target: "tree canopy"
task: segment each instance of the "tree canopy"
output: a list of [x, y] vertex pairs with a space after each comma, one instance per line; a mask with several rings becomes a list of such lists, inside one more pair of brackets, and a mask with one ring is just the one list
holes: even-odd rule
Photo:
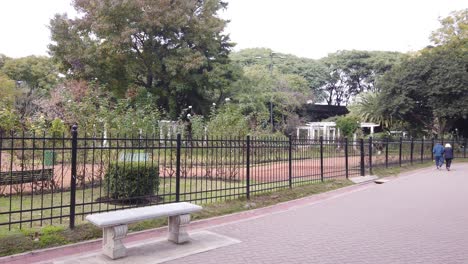
[[387, 71], [391, 69], [393, 65], [397, 64], [404, 55], [396, 52], [374, 51], [359, 51], [355, 50], [349, 51], [345, 50], [333, 53], [322, 59], [327, 68], [327, 76], [324, 84], [321, 89], [325, 95], [326, 102], [330, 105], [347, 105], [356, 96], [361, 92], [370, 91], [379, 91], [375, 84], [376, 80]]
[[429, 127], [435, 133], [440, 133], [445, 130], [446, 122], [450, 122], [460, 118], [466, 118], [468, 114], [468, 89], [467, 85], [468, 81], [467, 67], [468, 53], [454, 47], [427, 48], [418, 56], [408, 59], [384, 76], [380, 84], [382, 91], [381, 105], [389, 116], [408, 122], [410, 130], [421, 130]]
[[379, 83], [382, 93], [380, 99], [381, 109], [386, 116], [407, 123], [406, 130], [417, 132], [441, 134], [447, 131], [455, 121], [468, 118], [468, 64], [467, 12], [463, 11], [454, 12], [448, 17], [441, 20], [441, 27], [434, 32], [431, 37], [435, 44], [441, 44], [435, 47], [428, 47], [406, 59], [402, 63], [386, 73]]
[[57, 68], [50, 58], [41, 56], [30, 56], [16, 59], [6, 59], [3, 66], [0, 71], [7, 75], [9, 78], [22, 84], [22, 86], [26, 86], [31, 89], [42, 89], [44, 92], [49, 90], [57, 84], [58, 80], [58, 73]]
[[235, 69], [230, 68], [228, 55], [233, 45], [223, 31], [227, 22], [217, 16], [217, 12], [228, 5], [220, 0], [137, 0], [133, 1], [119, 0], [112, 1], [100, 0], [74, 0], [73, 5], [80, 14], [79, 18], [70, 19], [65, 15], [56, 15], [50, 25], [53, 43], [49, 47], [50, 53], [61, 65], [61, 70], [72, 78], [96, 79], [121, 95], [132, 85], [145, 87], [147, 91], [155, 95], [160, 106], [175, 117], [181, 108], [192, 103], [197, 107], [206, 108], [209, 102], [219, 100], [223, 95], [223, 91], [235, 77]]
[[306, 80], [309, 93], [313, 97], [306, 98], [318, 102], [323, 101], [323, 95], [319, 89], [325, 82], [327, 75], [327, 69], [324, 64], [317, 60], [305, 58], [300, 58], [296, 56], [292, 55], [274, 52], [273, 50], [265, 48], [252, 48], [250, 49], [244, 49], [240, 51], [231, 53], [230, 58], [231, 56], [232, 61], [242, 67], [247, 67], [257, 65], [261, 65], [266, 68], [271, 72], [275, 70], [283, 74], [291, 74], [299, 76]]
[[468, 38], [468, 9], [462, 9], [464, 10], [455, 11], [451, 12], [449, 16], [438, 20], [441, 24], [441, 27], [433, 32], [430, 37], [430, 39], [434, 44], [439, 45], [447, 44], [451, 42], [461, 41]]

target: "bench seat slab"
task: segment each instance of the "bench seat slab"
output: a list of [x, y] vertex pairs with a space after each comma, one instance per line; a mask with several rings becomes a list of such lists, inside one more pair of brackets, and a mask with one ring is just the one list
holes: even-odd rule
[[89, 215], [85, 218], [89, 221], [95, 225], [102, 228], [107, 227], [133, 223], [146, 220], [162, 217], [180, 215], [194, 213], [202, 210], [202, 207], [197, 205], [186, 202], [181, 202], [179, 203], [175, 203], [151, 206], [127, 209]]

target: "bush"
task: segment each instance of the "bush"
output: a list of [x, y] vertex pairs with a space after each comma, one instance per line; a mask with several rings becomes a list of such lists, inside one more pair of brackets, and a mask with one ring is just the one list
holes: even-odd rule
[[353, 135], [360, 126], [359, 119], [353, 116], [348, 115], [346, 116], [341, 116], [337, 118], [336, 123], [336, 127], [340, 129], [343, 135], [347, 137], [352, 137]]
[[239, 107], [231, 104], [228, 104], [217, 111], [213, 111], [210, 120], [207, 124], [208, 129], [208, 133], [211, 138], [221, 137], [222, 138], [236, 137], [243, 138], [249, 133], [249, 129], [247, 120], [241, 111]]
[[375, 140], [383, 141], [387, 139], [388, 137], [389, 141], [394, 141], [398, 139], [398, 138], [385, 132], [379, 132], [371, 135], [366, 135], [365, 137], [367, 140], [370, 136], [371, 137]]
[[116, 199], [122, 199], [124, 200], [146, 196], [155, 194], [158, 190], [159, 186], [159, 171], [158, 166], [154, 165], [149, 162], [118, 162], [110, 165], [110, 166], [105, 175], [105, 187], [109, 194], [109, 198]]
[[12, 110], [8, 108], [0, 108], [0, 121], [1, 119], [0, 126], [0, 133], [2, 132], [7, 133], [13, 130], [16, 130], [20, 128], [20, 123], [18, 115]]

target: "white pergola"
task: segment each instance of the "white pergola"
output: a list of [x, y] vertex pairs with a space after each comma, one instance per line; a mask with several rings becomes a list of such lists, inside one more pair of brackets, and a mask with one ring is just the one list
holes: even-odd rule
[[[300, 138], [300, 130], [307, 130], [307, 139], [313, 139], [311, 140], [319, 139], [320, 136], [322, 136], [324, 140], [334, 140], [340, 137], [340, 130], [336, 126], [336, 122], [309, 122], [304, 126], [300, 126], [296, 127], [297, 138]], [[360, 125], [361, 128], [370, 128], [370, 135], [374, 134], [374, 128], [380, 125], [373, 123], [361, 122]], [[355, 133], [353, 138], [357, 138]]]

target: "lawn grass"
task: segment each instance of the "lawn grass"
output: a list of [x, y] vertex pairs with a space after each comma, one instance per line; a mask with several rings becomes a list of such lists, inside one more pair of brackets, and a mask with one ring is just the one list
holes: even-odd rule
[[[69, 222], [70, 206], [70, 191], [28, 195], [16, 195], [0, 197], [0, 223], [5, 223], [19, 221], [26, 221], [25, 223], [0, 226], [0, 235], [7, 232], [11, 228], [15, 229], [27, 227], [32, 228], [39, 227], [43, 225], [59, 225], [68, 226]], [[226, 197], [233, 199], [240, 197], [245, 193], [245, 182], [237, 181], [225, 181], [213, 179], [195, 179], [189, 178], [180, 180], [181, 201], [218, 202]], [[76, 194], [76, 202], [75, 213], [78, 215], [75, 220], [77, 225], [84, 221], [84, 216], [94, 212], [114, 210], [130, 206], [124, 205], [111, 204], [104, 202], [97, 202], [97, 198], [108, 195], [102, 185], [94, 188], [77, 189]], [[159, 203], [163, 203], [175, 202], [175, 197], [176, 183], [175, 179], [163, 179], [156, 197], [161, 197]], [[40, 209], [45, 207], [53, 209]], [[46, 219], [42, 221], [39, 219]]]

